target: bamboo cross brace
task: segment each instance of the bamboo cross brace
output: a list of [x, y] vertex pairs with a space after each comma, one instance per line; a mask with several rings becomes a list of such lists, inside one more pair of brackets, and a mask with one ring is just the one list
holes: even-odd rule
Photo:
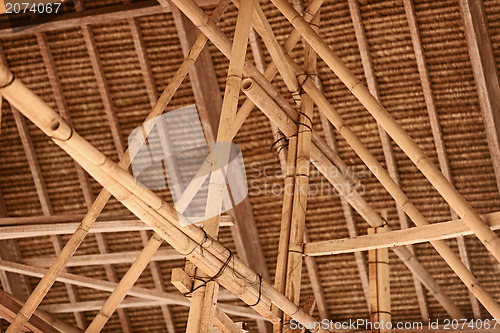
[[[269, 311], [269, 301], [254, 284], [259, 280], [258, 275], [239, 260], [232, 257], [231, 252], [214, 240], [206, 235], [197, 227], [182, 227], [179, 218], [189, 222], [184, 216], [178, 215], [172, 207], [163, 201], [150, 190], [142, 188], [135, 183], [135, 179], [126, 171], [110, 160], [97, 150], [80, 136], [40, 99], [16, 79], [11, 86], [10, 102], [23, 108], [26, 115], [33, 121], [61, 147], [68, 153], [103, 185], [111, 191], [113, 195], [136, 215], [149, 224], [166, 240], [180, 252], [183, 253], [206, 273], [217, 276], [224, 285], [231, 285], [228, 289], [248, 303], [253, 303], [257, 299], [261, 300], [255, 305], [254, 309], [270, 320], [275, 320]], [[232, 271], [237, 267], [241, 269], [233, 272], [242, 276], [241, 283], [235, 283], [233, 277], [224, 270], [228, 268], [229, 260], [233, 266]], [[39, 104], [35, 113], [27, 111], [29, 104]], [[203, 246], [204, 250], [199, 246], [206, 241], [209, 245]], [[20, 105], [19, 101], [27, 101], [25, 106]], [[221, 258], [221, 254], [227, 254], [226, 258]], [[10, 89], [4, 89], [5, 94]]]
[[[484, 222], [455, 188], [437, 168], [423, 151], [392, 117], [387, 111], [355, 76], [352, 72], [335, 54], [330, 48], [289, 3], [283, 0], [270, 0], [295, 27], [306, 41], [310, 44], [330, 68], [348, 88], [351, 92], [365, 107], [406, 154], [449, 204], [472, 230], [490, 252], [500, 261], [500, 239]], [[334, 119], [334, 126], [341, 130], [338, 119]]]
[[[245, 60], [251, 26], [251, 19], [254, 8], [255, 0], [246, 0], [239, 10], [235, 30], [235, 34], [231, 54], [219, 125], [215, 147], [212, 148], [212, 171], [209, 184], [206, 207], [204, 229], [210, 237], [216, 238], [219, 231], [219, 222], [224, 192], [227, 187], [225, 180], [225, 172], [228, 163], [231, 146], [233, 126], [238, 106], [238, 100], [242, 78], [242, 72]], [[196, 279], [193, 287], [195, 291], [192, 296], [192, 305], [190, 309], [186, 331], [194, 333], [208, 333], [212, 327], [217, 299], [218, 286], [215, 281], [209, 281], [205, 287], [205, 282]]]
[[[389, 193], [404, 210], [417, 226], [427, 225], [429, 223], [417, 208], [411, 203], [406, 195], [359, 139], [343, 121], [338, 113], [327, 100], [311, 79], [307, 77], [301, 81], [301, 85], [305, 90], [313, 99], [318, 106], [320, 110], [324, 112], [332, 124], [338, 129], [341, 134], [379, 180]], [[455, 254], [451, 248], [442, 241], [433, 241], [431, 243], [450, 266], [457, 275], [494, 317], [500, 315], [500, 307], [496, 302], [484, 289], [479, 283], [477, 279]], [[289, 66], [293, 67], [297, 76], [304, 75], [299, 66], [288, 56], [286, 56]]]
[[[316, 167], [338, 191], [351, 206], [363, 216], [369, 225], [373, 227], [377, 227], [383, 225], [383, 221], [380, 217], [356, 191], [354, 187], [348, 181], [343, 175], [342, 171], [331, 172], [337, 168], [321, 152], [318, 148], [312, 145], [311, 150], [311, 161]], [[403, 247], [392, 249], [403, 262], [419, 279], [436, 298], [446, 311], [454, 318], [463, 318], [462, 314], [449, 297], [444, 293], [440, 287], [410, 251]], [[278, 106], [274, 100], [269, 96], [252, 79], [245, 79], [242, 86], [245, 93], [270, 119], [276, 123], [286, 135], [288, 123], [284, 120], [288, 117], [283, 110]]]
[[[64, 247], [59, 255], [23, 306], [11, 325], [14, 329], [7, 331], [12, 332], [21, 327], [27, 322], [49, 290], [57, 277], [61, 273], [69, 259], [74, 253], [88, 233], [89, 230], [97, 218], [111, 196], [107, 190], [103, 189], [98, 196], [85, 216], [80, 225]], [[153, 120], [161, 114], [170, 101], [199, 55], [203, 49], [208, 39], [205, 35], [200, 34], [193, 46], [191, 51], [174, 75], [146, 119], [144, 123]], [[120, 162], [120, 167], [127, 168], [137, 152], [139, 148], [136, 144], [136, 147], [127, 151]], [[219, 4], [213, 12], [211, 16], [214, 20], [218, 21], [230, 0], [221, 0]]]
[[[301, 323], [314, 321], [314, 319], [288, 300], [264, 280], [259, 281], [259, 275], [248, 267], [217, 241], [203, 235], [202, 231], [195, 226], [180, 227], [179, 218], [171, 206], [164, 202], [151, 191], [139, 187], [130, 174], [108, 159], [82, 138], [73, 130], [49, 107], [18, 80], [13, 79], [12, 74], [4, 67], [0, 67], [0, 81], [4, 83], [12, 82], [3, 89], [4, 96], [66, 151], [100, 182], [113, 192], [116, 197], [128, 208], [153, 227], [166, 240], [208, 274], [221, 273], [217, 280], [223, 285], [248, 303], [254, 302], [257, 295], [260, 302], [253, 308], [272, 321], [277, 319], [269, 313], [266, 297], [279, 306], [285, 312]], [[235, 281], [232, 272], [246, 278], [238, 279], [239, 283]], [[232, 267], [227, 265], [226, 260], [230, 260]], [[317, 332], [327, 332], [322, 329]], [[36, 111], [30, 109], [34, 106]]]

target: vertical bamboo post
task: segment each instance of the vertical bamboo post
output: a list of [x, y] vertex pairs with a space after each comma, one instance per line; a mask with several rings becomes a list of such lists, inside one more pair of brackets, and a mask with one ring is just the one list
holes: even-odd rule
[[[312, 80], [307, 78], [300, 81], [304, 89], [313, 99], [320, 109], [327, 116], [329, 120], [337, 129], [363, 161], [370, 169], [390, 194], [403, 209], [417, 226], [427, 225], [428, 222], [418, 209], [412, 203], [401, 189], [393, 180], [388, 173], [368, 150], [359, 139], [345, 123], [339, 114], [338, 114]], [[457, 275], [492, 315], [496, 318], [500, 318], [500, 307], [494, 299], [481, 285], [477, 279], [455, 254], [451, 248], [443, 241], [432, 241], [431, 243], [438, 252]], [[287, 57], [290, 66], [294, 67], [296, 75], [300, 75], [301, 71], [300, 67], [288, 56]], [[354, 88], [362, 86], [358, 81], [352, 87], [348, 85], [354, 94]], [[317, 46], [314, 44], [316, 40], [312, 40], [313, 46], [318, 53]], [[453, 306], [453, 313], [458, 314], [457, 308]], [[467, 215], [468, 218], [474, 219], [474, 215]], [[293, 21], [298, 21], [300, 17], [296, 16]], [[487, 231], [493, 232], [486, 225]], [[449, 299], [445, 301], [450, 307]], [[318, 37], [320, 44], [324, 42]], [[471, 228], [473, 231], [478, 229]], [[383, 128], [388, 132], [387, 128]], [[337, 75], [340, 75], [337, 70]]]
[[[69, 260], [86, 236], [89, 230], [112, 195], [104, 188], [99, 194], [75, 232], [70, 238], [54, 262], [25, 303], [8, 328], [7, 332], [11, 333], [19, 331], [33, 314]], [[201, 33], [194, 44], [190, 52], [178, 69], [161, 95], [151, 111], [146, 118], [143, 124], [149, 122], [162, 114], [162, 113], [183, 81], [189, 70], [200, 54], [209, 39]], [[137, 153], [139, 148], [137, 145], [128, 149], [119, 163], [119, 166], [125, 169], [129, 167], [131, 161]], [[211, 18], [218, 22], [230, 0], [221, 0], [219, 4], [213, 12]], [[8, 71], [2, 65], [1, 71]], [[10, 77], [5, 72], [6, 78]]]
[[[172, 207], [163, 201], [151, 191], [138, 186], [131, 175], [106, 157], [65, 123], [63, 119], [43, 101], [18, 80], [9, 81], [13, 75], [4, 67], [0, 65], [0, 83], [7, 84], [3, 90], [4, 96], [78, 162], [129, 209], [147, 223], [178, 251], [183, 253], [207, 274], [221, 273], [217, 278], [225, 287], [248, 304], [253, 304], [257, 295], [259, 300], [253, 307], [259, 313], [272, 322], [276, 322], [277, 318], [270, 313], [270, 299], [294, 319], [303, 324], [316, 320], [303, 311], [276, 290], [266, 281], [259, 279], [259, 275], [231, 254], [229, 250], [212, 238], [205, 238], [202, 231], [196, 226], [181, 228], [179, 218]], [[326, 329], [320, 328], [317, 332], [326, 333]], [[226, 265], [229, 259], [232, 265]]]
[[351, 70], [344, 64], [291, 5], [286, 0], [271, 0], [275, 5], [301, 34], [304, 38], [315, 50], [330, 68], [344, 83], [352, 93], [365, 107], [406, 154], [448, 203], [464, 221], [489, 251], [500, 261], [500, 239], [486, 224], [456, 189], [437, 168], [424, 152], [368, 90], [355, 76]]
[[[389, 259], [388, 248], [382, 248], [368, 251], [369, 269], [370, 308], [370, 318], [372, 325], [372, 333], [389, 333], [388, 325], [391, 321], [390, 290]], [[369, 235], [388, 231], [388, 226], [384, 225], [376, 228], [368, 228], [368, 233]], [[385, 209], [381, 214], [387, 218], [387, 211]]]
[[[221, 113], [221, 119], [217, 135], [217, 141], [212, 150], [213, 167], [208, 190], [204, 229], [210, 237], [216, 238], [219, 230], [220, 213], [224, 191], [226, 187], [225, 178], [225, 172], [230, 153], [233, 127], [237, 109], [243, 69], [245, 61], [249, 35], [251, 27], [251, 21], [255, 0], [248, 0], [243, 2], [238, 13], [232, 50]], [[208, 333], [211, 329], [215, 312], [215, 305], [217, 301], [218, 285], [215, 281], [208, 282], [204, 288], [204, 282], [196, 280], [194, 285], [196, 290], [193, 294], [188, 320], [187, 333]]]
[[[300, 300], [300, 291], [302, 276], [302, 250], [304, 239], [306, 211], [307, 205], [310, 169], [310, 156], [311, 150], [312, 124], [314, 105], [313, 101], [306, 93], [301, 96], [301, 110], [299, 117], [297, 147], [295, 166], [295, 181], [291, 225], [287, 271], [287, 282], [285, 295], [293, 302], [298, 305]], [[304, 66], [304, 71], [309, 75], [314, 76], [316, 72], [317, 59], [314, 50], [307, 44], [305, 45]], [[319, 11], [312, 23], [317, 25], [319, 24]]]
[[[286, 286], [290, 236], [291, 230], [291, 217], [293, 205], [293, 199], [295, 183], [295, 166], [296, 156], [297, 136], [292, 136], [289, 138], [288, 149], [287, 163], [285, 171], [284, 188], [281, 223], [278, 247], [278, 252], [275, 275], [274, 286], [276, 290], [285, 295]], [[277, 306], [273, 306], [272, 310], [275, 315], [282, 319], [280, 322], [273, 325], [273, 332], [278, 333], [282, 332], [284, 322], [283, 313]]]
[[[311, 153], [311, 160], [318, 169], [340, 193], [343, 193], [346, 200], [372, 227], [377, 227], [383, 225], [383, 221], [379, 215], [371, 208], [365, 200], [354, 191], [350, 192], [353, 188], [351, 184], [342, 176], [338, 177], [335, 175], [343, 175], [345, 172], [331, 172], [335, 167], [327, 157], [313, 143]], [[296, 125], [276, 103], [256, 82], [250, 79], [245, 79], [242, 86], [245, 93], [270, 119], [276, 123], [284, 134], [289, 136], [296, 132]], [[422, 265], [405, 247], [399, 247], [392, 249], [403, 262], [419, 279], [436, 298], [452, 318], [462, 318], [463, 316], [461, 312]]]

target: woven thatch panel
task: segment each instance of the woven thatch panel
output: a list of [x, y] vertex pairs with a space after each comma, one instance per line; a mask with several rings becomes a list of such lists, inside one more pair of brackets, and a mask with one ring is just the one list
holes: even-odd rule
[[[451, 173], [451, 181], [480, 214], [499, 211], [500, 198], [491, 160], [457, 0], [432, 1], [416, 0], [415, 4], [417, 23], [422, 37], [423, 49]], [[404, 7], [401, 0], [358, 2], [381, 103], [438, 165], [438, 160]], [[75, 28], [46, 34], [54, 66], [62, 84], [62, 93], [76, 130], [114, 161], [120, 154], [115, 146], [108, 119], [81, 29]], [[283, 176], [277, 152], [272, 149], [276, 139], [267, 118], [259, 110], [254, 109], [235, 138], [243, 153], [248, 181], [249, 196], [270, 275], [274, 278], [283, 198]], [[128, 20], [101, 23], [90, 27], [118, 123], [122, 140], [125, 145], [129, 135], [143, 120], [151, 108]], [[9, 216], [40, 216], [44, 214], [9, 103], [3, 103], [0, 154], [0, 188]], [[77, 214], [86, 212], [87, 207], [73, 161], [28, 121], [28, 128], [54, 214]], [[316, 258], [321, 285], [325, 293], [330, 320], [368, 318], [368, 310], [354, 256], [347, 254]], [[161, 14], [135, 19], [145, 46], [145, 57], [150, 64], [158, 96], [163, 90], [183, 59], [172, 15]], [[377, 123], [320, 59], [319, 74], [325, 94], [332, 105], [380, 163], [385, 167], [386, 161]], [[311, 241], [349, 237], [342, 201], [323, 176], [313, 167], [311, 172], [306, 224]], [[55, 109], [56, 104], [36, 35], [2, 38], [1, 43], [8, 65], [24, 82]], [[327, 0], [322, 8], [320, 34], [337, 54], [360, 79], [364, 80], [364, 70], [347, 0]], [[450, 208], [397, 145], [391, 144], [402, 189], [431, 223], [451, 220]], [[334, 138], [339, 154], [362, 181], [364, 198], [377, 211], [387, 210], [389, 224], [395, 229], [401, 228], [394, 201], [335, 129]], [[473, 318], [468, 291], [429, 244], [414, 245], [417, 257], [468, 318]], [[391, 296], [393, 321], [413, 321], [421, 318], [411, 274], [391, 251]], [[497, 277], [500, 267], [475, 238], [467, 236], [466, 243], [473, 272], [496, 299], [500, 296]], [[165, 332], [161, 307], [127, 308], [132, 332]], [[55, 252], [51, 237], [20, 238], [18, 242], [22, 258], [55, 257]], [[138, 251], [144, 247], [139, 231], [103, 235], [110, 252]], [[500, 5], [498, 1], [484, 0], [496, 62], [500, 71]], [[260, 1], [278, 39], [283, 42], [292, 28], [271, 3]], [[195, 103], [188, 76], [166, 108], [167, 112]], [[224, 89], [229, 61], [209, 42], [221, 95]], [[177, 292], [170, 282], [171, 269], [183, 266], [183, 260], [158, 262], [166, 292]], [[65, 286], [57, 281], [42, 304], [68, 303], [69, 297]], [[70, 268], [71, 273], [103, 280], [108, 280], [105, 266], [92, 266]], [[231, 4], [218, 26], [232, 39], [237, 13]], [[184, 332], [188, 313], [187, 307], [170, 306], [177, 332]], [[105, 300], [110, 293], [77, 287], [79, 301]], [[431, 318], [446, 318], [447, 314], [427, 290], [425, 296]], [[100, 254], [95, 235], [89, 235], [75, 255]], [[182, 116], [172, 130], [178, 140], [189, 142], [192, 134], [182, 126]], [[85, 1], [86, 10], [125, 3], [120, 0]], [[131, 215], [118, 201], [111, 199], [104, 211], [127, 216]], [[148, 267], [138, 280], [137, 286], [153, 289], [155, 283]], [[302, 302], [314, 293], [304, 265], [303, 274]], [[219, 241], [235, 252], [230, 228], [222, 228]], [[105, 327], [105, 332], [122, 332], [120, 321], [116, 312]], [[330, 130], [324, 127], [316, 109], [313, 127], [323, 136]], [[273, 82], [289, 101], [294, 102], [278, 74]], [[367, 223], [354, 211], [354, 221], [361, 234], [366, 234]], [[118, 279], [124, 276], [130, 264], [111, 265]], [[301, 41], [291, 54], [302, 65], [303, 45]], [[162, 198], [172, 203], [169, 189], [156, 191]], [[56, 315], [70, 323], [76, 323], [72, 313]], [[91, 179], [92, 192], [95, 197], [102, 187]], [[90, 323], [97, 311], [84, 312], [86, 324]], [[58, 236], [63, 245], [68, 241], [70, 235]], [[255, 321], [249, 321], [252, 333], [257, 331]], [[458, 253], [456, 241], [450, 239], [449, 244]], [[264, 49], [265, 61], [270, 64], [270, 54]], [[33, 288], [40, 279], [29, 278]], [[7, 325], [0, 320], [0, 332]], [[482, 308], [482, 317], [488, 317], [488, 313]], [[246, 319], [234, 317], [237, 322]]]

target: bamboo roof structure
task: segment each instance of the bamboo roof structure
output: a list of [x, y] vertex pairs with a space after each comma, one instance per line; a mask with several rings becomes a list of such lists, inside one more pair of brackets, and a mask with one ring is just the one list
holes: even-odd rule
[[[261, 332], [450, 332], [500, 332], [500, 182], [500, 2], [491, 0], [81, 0], [62, 2], [60, 14], [26, 13], [0, 15], [0, 321], [0, 332], [149, 332]], [[149, 163], [161, 160], [161, 170], [150, 177], [166, 186], [157, 188], [135, 174], [145, 150]], [[233, 185], [235, 163], [239, 163], [247, 192], [240, 199]], [[153, 156], [156, 145], [167, 158]], [[17, 8], [6, 0], [6, 11]]]

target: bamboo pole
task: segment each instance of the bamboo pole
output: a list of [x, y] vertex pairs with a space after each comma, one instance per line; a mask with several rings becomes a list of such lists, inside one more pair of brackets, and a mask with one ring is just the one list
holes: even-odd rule
[[[420, 227], [413, 227], [406, 229], [396, 230], [381, 235], [377, 234], [372, 236], [360, 236], [353, 238], [345, 238], [332, 240], [307, 243], [304, 248], [304, 254], [308, 256], [316, 256], [331, 255], [343, 253], [350, 253], [385, 247], [394, 247], [426, 242], [433, 240], [440, 240], [466, 236], [474, 234], [461, 219], [435, 223]], [[500, 230], [500, 212], [493, 213], [482, 215], [482, 217], [493, 230]]]
[[[293, 302], [298, 305], [300, 300], [300, 292], [302, 276], [302, 249], [304, 241], [305, 227], [305, 221], [307, 205], [310, 168], [310, 157], [313, 113], [314, 105], [312, 99], [306, 94], [300, 95], [301, 101], [301, 111], [299, 116], [299, 120], [297, 136], [297, 147], [294, 174], [295, 181], [291, 222], [290, 238], [288, 250], [287, 279], [285, 295]], [[305, 72], [312, 75], [316, 74], [316, 56], [313, 50], [305, 44], [304, 67]], [[319, 24], [319, 11], [313, 22], [315, 24]]]
[[[355, 190], [352, 186], [343, 176], [344, 172], [336, 170], [336, 167], [312, 144], [311, 151], [311, 161], [316, 167], [332, 184], [351, 206], [363, 216], [369, 225], [373, 227], [378, 227], [382, 226], [384, 222], [381, 218]], [[463, 315], [450, 298], [445, 294], [437, 283], [416, 258], [404, 247], [392, 249], [403, 262], [419, 279], [439, 302], [452, 318], [463, 318]], [[242, 87], [245, 94], [273, 121], [278, 125], [285, 135], [289, 135], [286, 130], [289, 125], [289, 119], [281, 108], [259, 87], [255, 81], [247, 78], [243, 82]]]
[[[275, 275], [274, 288], [285, 295], [286, 286], [288, 258], [289, 254], [289, 249], [291, 226], [291, 218], [293, 203], [293, 198], [295, 182], [295, 168], [297, 137], [292, 135], [289, 139], [287, 162], [285, 172], [284, 187], [285, 191], [283, 196], [282, 213], [280, 230], [278, 248], [278, 252]], [[275, 315], [282, 319], [280, 322], [273, 325], [273, 332], [278, 333], [282, 332], [284, 322], [283, 313], [278, 307], [273, 306], [272, 310]]]
[[[304, 38], [315, 50], [336, 75], [340, 78], [353, 94], [365, 107], [392, 138], [408, 156], [442, 196], [472, 230], [490, 252], [500, 261], [500, 239], [484, 222], [455, 188], [438, 169], [415, 142], [392, 117], [387, 111], [334, 53], [330, 48], [288, 2], [283, 0], [271, 0], [274, 4], [301, 34]], [[336, 128], [340, 130], [338, 119], [334, 119], [333, 115], [327, 115]]]
[[[188, 226], [180, 229], [180, 220], [173, 208], [156, 196], [149, 190], [141, 188], [136, 184], [132, 176], [104, 156], [67, 125], [60, 116], [17, 80], [15, 80], [3, 89], [4, 96], [66, 151], [90, 173], [107, 188], [128, 208], [144, 221], [151, 225], [162, 237], [179, 251], [184, 254], [207, 274], [219, 274], [217, 280], [229, 290], [249, 304], [256, 301], [256, 295], [260, 301], [253, 308], [271, 321], [277, 320], [269, 311], [269, 300], [276, 304], [300, 323], [312, 322], [314, 319], [288, 300], [268, 283], [236, 257], [231, 255], [231, 252], [214, 239], [204, 236], [203, 232], [196, 226]], [[7, 83], [12, 80], [12, 75], [3, 65], [0, 69], [0, 82]], [[327, 332], [322, 329], [318, 332]], [[231, 261], [231, 265], [226, 264]]]
[[[388, 248], [376, 249], [368, 251], [369, 265], [370, 299], [370, 318], [373, 326], [372, 333], [388, 333], [391, 331], [386, 324], [391, 322], [390, 294], [389, 275], [389, 265]], [[377, 228], [368, 228], [368, 235], [382, 233], [386, 231], [386, 227], [381, 227]]]
[[[394, 181], [388, 173], [362, 143], [359, 139], [345, 123], [311, 79], [303, 76], [307, 78], [300, 82], [302, 86], [313, 99], [318, 106], [326, 115], [330, 121], [337, 129], [379, 180], [381, 183], [396, 201], [405, 211], [418, 227], [429, 223], [416, 207], [411, 203], [406, 195]], [[494, 317], [500, 316], [500, 307], [496, 302], [484, 289], [476, 278], [455, 254], [451, 248], [441, 241], [430, 242], [457, 275]], [[297, 76], [304, 75], [299, 66], [287, 55], [289, 66], [293, 67]]]
[[[111, 195], [106, 189], [103, 189], [98, 196], [85, 216], [80, 225], [64, 247], [59, 255], [23, 306], [18, 314], [11, 324], [7, 332], [14, 332], [24, 326], [36, 309], [64, 268], [66, 263], [74, 253], [88, 233], [89, 230], [106, 204]], [[165, 89], [145, 121], [145, 123], [154, 119], [160, 115], [168, 104], [179, 87], [208, 40], [209, 39], [201, 34], [194, 44], [190, 53], [185, 59]], [[136, 144], [135, 147], [130, 147], [121, 160], [119, 165], [124, 168], [128, 168], [132, 160], [141, 146]], [[230, 0], [221, 0], [219, 4], [210, 17], [218, 21]], [[4, 78], [10, 77], [7, 73], [3, 73], [7, 75]], [[2, 67], [2, 71], [7, 70]]]
[[[238, 106], [238, 100], [242, 78], [242, 72], [245, 60], [251, 26], [251, 21], [255, 0], [246, 0], [239, 8], [226, 83], [216, 143], [211, 152], [212, 162], [212, 171], [209, 184], [205, 214], [205, 223], [203, 228], [210, 237], [217, 238], [224, 191], [227, 187], [225, 176], [231, 148], [233, 124]], [[213, 321], [217, 299], [218, 285], [215, 281], [205, 282], [195, 279], [194, 287], [195, 291], [193, 292], [186, 331], [190, 333], [209, 333], [213, 325]]]

